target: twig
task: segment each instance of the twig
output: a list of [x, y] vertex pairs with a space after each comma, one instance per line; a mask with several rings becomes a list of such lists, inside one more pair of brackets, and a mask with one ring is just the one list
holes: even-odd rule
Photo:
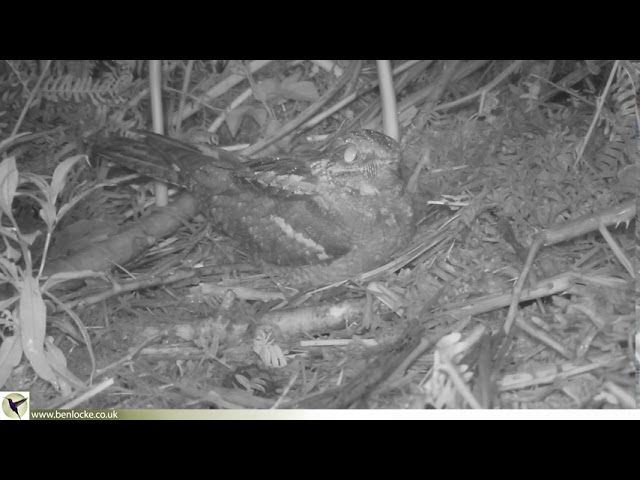
[[[527, 374], [521, 372], [503, 377], [501, 380], [498, 380], [497, 385], [500, 392], [529, 388], [535, 386], [546, 384], [550, 384], [561, 379], [565, 379], [592, 371], [601, 368], [618, 364], [628, 360], [624, 355], [615, 355], [606, 354], [593, 358], [587, 358], [588, 364], [578, 364], [573, 362], [556, 366], [546, 366], [539, 371]], [[548, 372], [551, 367], [553, 372]]]
[[447, 87], [454, 77], [460, 64], [460, 60], [450, 60], [445, 63], [443, 73], [439, 76], [438, 80], [431, 90], [429, 94], [427, 103], [422, 107], [422, 111], [427, 115], [430, 113], [443, 95]]
[[102, 375], [107, 372], [116, 368], [131, 360], [136, 356], [148, 345], [167, 335], [167, 330], [165, 330], [156, 335], [145, 340], [137, 347], [133, 348], [128, 354], [116, 361], [97, 371], [96, 374], [98, 376]]
[[574, 357], [573, 353], [561, 344], [552, 338], [545, 332], [532, 326], [527, 323], [519, 316], [516, 321], [519, 328], [552, 349], [556, 351], [566, 358], [571, 359]]
[[[408, 96], [400, 102], [398, 109], [401, 114], [410, 107], [423, 101], [430, 96], [435, 87], [436, 86], [430, 85]], [[462, 80], [489, 62], [486, 60], [478, 60], [467, 64], [457, 69], [456, 70], [453, 76], [453, 81], [457, 81]]]
[[[302, 129], [308, 129], [313, 127], [336, 112], [365, 94], [371, 91], [378, 86], [378, 81], [374, 81], [366, 86], [364, 89], [358, 92], [354, 92], [346, 96], [330, 108], [314, 117], [299, 127]], [[393, 70], [393, 75], [396, 76], [405, 71], [409, 68], [420, 62], [416, 60], [406, 62]]]
[[490, 83], [474, 92], [464, 97], [454, 101], [434, 107], [433, 112], [446, 110], [463, 105], [471, 101], [477, 97], [482, 97], [485, 95], [523, 65], [524, 61], [520, 60], [514, 62], [492, 81]]
[[633, 264], [625, 254], [620, 246], [602, 222], [599, 222], [598, 230], [611, 248], [613, 252], [616, 257], [627, 271], [631, 278], [635, 279], [636, 275]]
[[231, 102], [231, 103], [224, 111], [219, 114], [209, 127], [207, 131], [211, 133], [215, 133], [220, 127], [223, 123], [226, 118], [227, 118], [228, 114], [239, 106], [246, 100], [252, 96], [253, 92], [253, 88], [248, 88]]
[[180, 96], [177, 119], [175, 127], [175, 133], [179, 135], [182, 123], [182, 117], [184, 112], [188, 90], [191, 79], [194, 62], [194, 60], [188, 60], [187, 64], [185, 68], [182, 90]]
[[544, 243], [539, 237], [532, 245], [530, 249], [523, 269], [513, 290], [511, 303], [508, 312], [504, 327], [504, 332], [508, 335], [515, 320], [517, 311], [518, 304], [520, 303], [523, 289], [534, 260], [537, 253]]
[[351, 76], [356, 70], [356, 66], [354, 62], [349, 68], [350, 72], [346, 73], [340, 77], [333, 87], [328, 90], [321, 98], [305, 110], [295, 119], [285, 125], [281, 128], [271, 137], [255, 144], [245, 150], [242, 151], [243, 155], [250, 156], [262, 150], [294, 130], [298, 127], [313, 115], [337, 93], [348, 81]]
[[73, 409], [77, 407], [77, 406], [94, 397], [114, 384], [114, 378], [110, 378], [105, 380], [79, 396], [75, 399], [59, 407], [61, 409]]
[[[571, 95], [577, 95], [566, 87], [571, 86], [581, 81], [592, 73], [588, 69], [585, 65], [583, 68], [573, 71], [557, 82], [557, 85], [549, 82], [557, 88]], [[541, 95], [540, 100], [541, 103], [545, 103], [558, 93], [557, 90], [551, 89]], [[601, 68], [611, 61], [609, 60], [603, 60], [599, 61], [596, 61], [596, 67]], [[589, 100], [581, 98], [581, 100], [594, 106]]]
[[[202, 104], [206, 103], [220, 96], [239, 83], [246, 79], [246, 75], [232, 74], [216, 85], [203, 95], [200, 102], [187, 106], [182, 113], [181, 120], [183, 121], [190, 117], [199, 111]], [[273, 60], [255, 60], [249, 64], [248, 68], [253, 73], [257, 72], [260, 69], [269, 64]], [[177, 124], [177, 116], [171, 119], [171, 124]]]
[[618, 223], [630, 221], [636, 215], [636, 204], [634, 199], [623, 203], [597, 213], [571, 221], [556, 225], [540, 233], [534, 241], [531, 247], [524, 267], [513, 290], [512, 299], [503, 331], [508, 334], [514, 322], [518, 305], [520, 301], [524, 285], [538, 250], [543, 246], [547, 246], [571, 239], [599, 229], [601, 225], [617, 225]]
[[604, 90], [598, 100], [598, 104], [596, 112], [593, 118], [588, 131], [583, 141], [582, 141], [578, 151], [577, 157], [573, 165], [573, 169], [575, 169], [577, 165], [581, 160], [586, 147], [590, 139], [594, 129], [600, 118], [600, 115], [611, 86], [614, 77], [618, 69], [620, 61], [616, 60], [610, 74]]
[[[381, 107], [380, 102], [373, 102], [351, 121], [349, 127], [350, 128], [357, 124], [361, 124], [365, 128], [376, 128], [379, 122], [378, 117]], [[394, 82], [394, 88], [397, 95], [404, 90], [411, 82], [434, 61], [426, 60], [415, 65], [396, 80]]]
[[56, 128], [40, 132], [34, 133], [24, 133], [17, 136], [11, 137], [7, 139], [0, 142], [0, 154], [9, 149], [20, 144], [33, 141], [39, 138], [53, 133], [60, 132], [64, 130], [62, 127], [56, 127]]
[[10, 136], [10, 138], [16, 136], [19, 129], [25, 117], [27, 112], [37, 93], [52, 62], [51, 60], [47, 60], [34, 88], [30, 93], [28, 98]]
[[[160, 60], [149, 60], [149, 76], [151, 109], [153, 129], [154, 132], [161, 135], [164, 133], [163, 129], [164, 121], [162, 101], [162, 86], [161, 69], [162, 65]], [[154, 181], [155, 199], [155, 203], [157, 207], [164, 207], [168, 205], [168, 187], [166, 182]]]
[[314, 63], [325, 70], [329, 72], [333, 72], [337, 78], [343, 75], [343, 70], [332, 61], [330, 60], [311, 60], [312, 63]]
[[397, 108], [395, 94], [391, 69], [389, 60], [377, 60], [378, 74], [380, 85], [380, 95], [383, 115], [383, 129], [385, 134], [399, 141], [399, 127], [397, 117]]
[[627, 392], [613, 382], [607, 381], [603, 386], [619, 401], [623, 408], [632, 409], [636, 409], [637, 407], [635, 398]]

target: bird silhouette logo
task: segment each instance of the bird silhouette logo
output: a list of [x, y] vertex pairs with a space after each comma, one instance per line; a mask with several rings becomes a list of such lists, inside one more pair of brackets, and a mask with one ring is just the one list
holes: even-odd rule
[[17, 393], [11, 393], [3, 398], [2, 403], [2, 410], [6, 417], [13, 419], [22, 419], [28, 410], [28, 399], [22, 395]]

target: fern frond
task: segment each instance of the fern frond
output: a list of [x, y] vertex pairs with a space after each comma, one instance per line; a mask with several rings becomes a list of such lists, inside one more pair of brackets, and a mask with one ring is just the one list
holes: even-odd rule
[[638, 133], [639, 119], [638, 110], [637, 87], [640, 75], [637, 69], [619, 68], [616, 83], [612, 86], [611, 93], [611, 97], [615, 106], [614, 111], [616, 115], [616, 132], [625, 137], [635, 137]]
[[95, 80], [91, 77], [87, 76], [81, 77], [76, 77], [72, 75], [67, 75], [56, 77], [50, 77], [44, 82], [40, 92], [43, 98], [55, 102], [62, 100], [67, 101], [74, 101], [79, 103], [88, 99], [96, 106], [107, 104], [118, 104], [123, 103], [126, 99], [121, 96], [121, 92], [130, 83], [130, 77], [126, 75], [121, 76], [117, 76], [109, 74], [102, 79]]
[[609, 140], [596, 154], [596, 167], [608, 175], [612, 175], [626, 166], [635, 163], [638, 159], [638, 154], [640, 131], [640, 117], [638, 106], [638, 86], [640, 82], [640, 65], [625, 61], [618, 70], [616, 80], [611, 89], [611, 104], [612, 112], [604, 117], [606, 122], [605, 133], [608, 132]]

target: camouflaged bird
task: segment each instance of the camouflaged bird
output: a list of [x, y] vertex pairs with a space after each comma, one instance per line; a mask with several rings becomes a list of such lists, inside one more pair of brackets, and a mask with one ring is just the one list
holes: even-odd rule
[[321, 285], [343, 280], [382, 265], [399, 249], [407, 244], [413, 233], [412, 209], [399, 173], [400, 154], [399, 145], [393, 139], [375, 131], [363, 130], [345, 134], [334, 141], [326, 151], [248, 160], [218, 148], [205, 155], [195, 146], [155, 134], [143, 133], [143, 139], [116, 138], [95, 147], [94, 153], [128, 168], [191, 191], [198, 201], [199, 209], [217, 229], [236, 240], [241, 248], [264, 265], [266, 273], [278, 275], [283, 281], [293, 284]]

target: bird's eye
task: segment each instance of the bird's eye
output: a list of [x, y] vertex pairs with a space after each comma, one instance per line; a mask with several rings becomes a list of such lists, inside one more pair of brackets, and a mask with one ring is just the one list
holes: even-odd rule
[[347, 163], [351, 163], [355, 161], [357, 157], [358, 150], [357, 149], [354, 145], [351, 145], [345, 150], [344, 155], [344, 161]]

